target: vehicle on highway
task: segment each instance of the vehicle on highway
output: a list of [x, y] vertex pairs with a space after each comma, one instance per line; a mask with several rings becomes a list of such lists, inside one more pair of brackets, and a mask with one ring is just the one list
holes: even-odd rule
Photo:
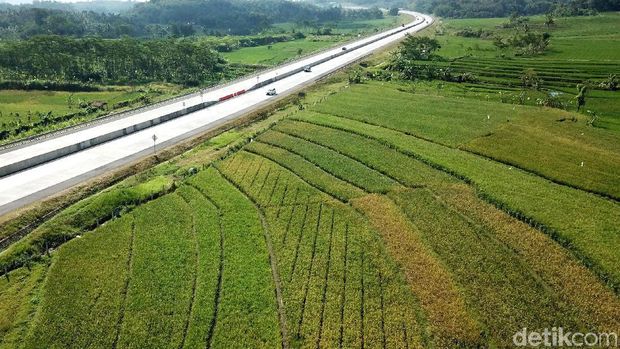
[[270, 96], [274, 96], [277, 95], [276, 89], [274, 88], [270, 89], [269, 89], [266, 94], [266, 95]]
[[304, 68], [304, 72], [311, 72], [311, 66], [305, 66]]
[[343, 52], [344, 51], [347, 50], [347, 47], [342, 47]]

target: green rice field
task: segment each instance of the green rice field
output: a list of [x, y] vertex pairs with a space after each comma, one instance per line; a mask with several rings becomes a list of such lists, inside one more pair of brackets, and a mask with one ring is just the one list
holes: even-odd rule
[[[338, 74], [255, 122], [226, 131], [184, 154], [130, 177], [67, 208], [0, 253], [0, 337], [1, 348], [512, 348], [515, 331], [559, 327], [574, 332], [607, 332], [620, 330], [620, 137], [612, 115], [597, 125], [588, 114], [483, 96], [492, 83], [481, 83], [467, 91], [460, 85], [435, 82], [372, 81], [349, 85], [346, 72]], [[594, 67], [613, 63], [569, 62], [557, 57], [532, 60], [552, 76], [567, 80], [594, 73]], [[449, 25], [492, 25], [497, 20], [456, 20]], [[499, 69], [503, 61], [475, 58]], [[579, 29], [598, 35], [594, 22]], [[558, 75], [563, 66], [573, 67], [570, 74]], [[616, 102], [618, 92], [609, 91], [607, 98]], [[356, 70], [377, 63], [374, 58]], [[617, 103], [606, 106], [617, 112]], [[514, 65], [528, 65], [523, 58]]]

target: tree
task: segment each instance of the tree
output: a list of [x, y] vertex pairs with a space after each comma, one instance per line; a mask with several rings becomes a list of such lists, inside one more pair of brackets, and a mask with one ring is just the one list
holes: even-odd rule
[[587, 85], [577, 85], [578, 94], [577, 94], [575, 98], [577, 102], [577, 111], [580, 111], [581, 107], [585, 106], [586, 102]]
[[400, 44], [399, 49], [397, 55], [403, 59], [412, 60], [428, 60], [435, 57], [433, 53], [442, 47], [437, 40], [427, 37], [419, 37], [415, 36], [407, 35], [407, 38]]
[[543, 80], [538, 76], [536, 71], [534, 69], [528, 68], [522, 73], [521, 78], [522, 86], [535, 89], [539, 89], [542, 84]]
[[599, 84], [599, 87], [608, 90], [612, 91], [616, 91], [619, 85], [617, 75], [615, 74], [610, 74], [608, 78]]
[[353, 71], [349, 76], [348, 79], [350, 84], [358, 84], [362, 83], [363, 78], [362, 73], [362, 71], [358, 69], [358, 70]]
[[550, 27], [555, 25], [555, 21], [554, 18], [553, 13], [549, 12], [545, 15], [545, 23], [546, 27]]
[[397, 7], [391, 7], [389, 10], [388, 14], [391, 16], [397, 16], [399, 13], [399, 8]]

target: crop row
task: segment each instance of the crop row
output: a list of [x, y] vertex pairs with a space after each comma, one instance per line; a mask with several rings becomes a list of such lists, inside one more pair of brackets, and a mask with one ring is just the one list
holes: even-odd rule
[[218, 167], [228, 176], [234, 178], [236, 184], [244, 188], [244, 190], [261, 208], [274, 207], [278, 207], [281, 213], [283, 207], [298, 206], [308, 202], [317, 202], [327, 197], [327, 195], [317, 191], [309, 184], [301, 181], [296, 180], [295, 175], [270, 160], [248, 152], [240, 151], [234, 156], [223, 161]]
[[440, 347], [448, 347], [456, 343], [466, 347], [474, 347], [483, 343], [480, 333], [481, 329], [471, 311], [467, 309], [464, 299], [451, 274], [436, 257], [432, 250], [425, 243], [418, 229], [410, 223], [398, 207], [388, 197], [377, 195], [370, 195], [353, 201], [354, 206], [362, 211], [369, 219], [373, 226], [381, 235], [391, 256], [399, 263], [413, 291], [419, 300], [425, 315], [436, 345]]
[[477, 197], [471, 187], [463, 185], [435, 189], [435, 193], [448, 205], [477, 224], [492, 232], [493, 236], [499, 241], [518, 253], [522, 263], [527, 264], [532, 271], [538, 275], [563, 303], [572, 304], [576, 317], [588, 328], [606, 330], [620, 327], [620, 309], [616, 295], [607, 287], [598, 281], [595, 275], [571, 256], [569, 251], [565, 250], [550, 238], [524, 223], [513, 218]]
[[383, 175], [361, 163], [327, 148], [275, 131], [270, 131], [261, 135], [258, 140], [271, 145], [285, 149], [315, 164], [328, 172], [338, 178], [349, 182], [358, 187], [363, 189], [368, 192], [385, 193], [398, 184], [393, 180]]
[[553, 183], [541, 178], [461, 150], [443, 146], [388, 129], [334, 116], [314, 114], [310, 115], [298, 114], [296, 118], [305, 120], [305, 124], [297, 127], [299, 134], [310, 135], [317, 139], [323, 133], [344, 139], [353, 133], [382, 143], [401, 153], [423, 161], [436, 168], [454, 175], [474, 184], [487, 199], [510, 214], [546, 232], [574, 253], [606, 282], [615, 287], [620, 284], [620, 273], [615, 267], [620, 261], [620, 252], [613, 247], [620, 243], [620, 236], [616, 222], [620, 219], [620, 210], [615, 203], [588, 193]]
[[482, 101], [475, 99], [450, 99], [440, 96], [421, 94], [411, 94], [373, 84], [365, 84], [361, 86], [356, 86], [330, 98], [329, 102], [320, 104], [312, 108], [313, 111], [350, 118], [408, 132], [452, 146], [457, 146], [475, 138], [486, 135], [493, 131], [500, 125], [505, 124], [507, 119], [516, 118], [522, 110], [514, 110], [513, 105]]
[[196, 237], [195, 246], [196, 270], [192, 288], [193, 300], [188, 310], [183, 347], [191, 348], [200, 347], [213, 347], [213, 333], [216, 324], [219, 305], [224, 257], [224, 234], [221, 224], [221, 211], [197, 189], [189, 185], [184, 185], [176, 191], [183, 198], [192, 209], [193, 213], [193, 232]]
[[273, 348], [281, 345], [282, 340], [278, 323], [278, 316], [272, 275], [263, 228], [258, 211], [249, 200], [214, 168], [209, 168], [191, 179], [189, 183], [200, 190], [216, 206], [221, 210], [221, 225], [223, 233], [223, 261], [221, 286], [216, 323], [213, 334], [212, 347], [254, 347]]
[[358, 188], [348, 183], [333, 176], [317, 167], [300, 156], [289, 152], [281, 148], [275, 147], [264, 143], [254, 142], [244, 148], [244, 150], [260, 155], [273, 161], [297, 174], [307, 182], [325, 192], [344, 202], [349, 201], [351, 198], [360, 196], [365, 193]]
[[[327, 149], [331, 149], [360, 162], [390, 177], [407, 186], [416, 187], [435, 183], [454, 182], [454, 179], [444, 173], [436, 170], [419, 161], [386, 146], [377, 141], [356, 135], [313, 125], [308, 123], [292, 121], [285, 121], [280, 123], [274, 128], [278, 131], [287, 134], [300, 140], [320, 145]], [[310, 137], [307, 131], [321, 131]]]
[[32, 300], [38, 299], [43, 282], [49, 269], [47, 263], [39, 263], [35, 264], [31, 264], [13, 271], [4, 275], [0, 280], [0, 348], [5, 349], [15, 348], [22, 344], [26, 336], [34, 315], [38, 306], [38, 302]]
[[[291, 346], [316, 347], [342, 347], [377, 346], [398, 347], [413, 346], [420, 342], [421, 338], [412, 297], [395, 267], [387, 262], [378, 242], [359, 217], [337, 201], [320, 192], [283, 167], [257, 154], [241, 151], [218, 166], [228, 176], [263, 207], [268, 222], [276, 253]], [[259, 173], [255, 181], [251, 180], [261, 163], [260, 172], [278, 172], [285, 181], [274, 192], [274, 197], [258, 195], [264, 176]], [[237, 162], [248, 169], [237, 170], [234, 166]]]
[[133, 233], [132, 229], [133, 217], [126, 216], [120, 219], [115, 220], [99, 228], [92, 233], [63, 245], [49, 270], [47, 280], [41, 292], [42, 303], [32, 326], [32, 331], [24, 342], [26, 348], [62, 347], [67, 348], [77, 348], [89, 345], [96, 347], [112, 347], [118, 328], [119, 313], [121, 312], [122, 300], [119, 296], [124, 289], [125, 281], [128, 277], [128, 260], [129, 252], [132, 247]]
[[501, 83], [507, 83], [515, 85], [520, 85], [520, 78], [524, 71], [530, 68], [534, 69], [539, 77], [543, 79], [545, 85], [572, 87], [576, 84], [588, 81], [598, 82], [605, 79], [611, 74], [620, 72], [620, 66], [616, 65], [582, 65], [577, 68], [559, 67], [553, 63], [531, 64], [519, 64], [494, 61], [464, 60], [458, 60], [451, 62], [433, 62], [432, 64], [439, 67], [448, 67], [452, 69], [457, 73], [469, 72], [475, 74], [479, 79], [492, 82]]
[[572, 306], [566, 305], [519, 259], [519, 255], [509, 249], [495, 238], [493, 232], [472, 224], [437, 200], [428, 189], [414, 189], [389, 195], [403, 210], [407, 216], [422, 234], [423, 238], [446, 266], [462, 288], [468, 303], [473, 306], [485, 327], [484, 335], [504, 346], [510, 346], [515, 329], [525, 323], [534, 328], [552, 328], [558, 319], [562, 319], [562, 325], [571, 328], [578, 328], [581, 324], [574, 318]]
[[168, 195], [141, 206], [130, 214], [106, 224], [92, 233], [63, 245], [55, 259], [42, 293], [42, 304], [25, 347], [122, 347], [137, 346], [165, 348], [192, 347], [229, 347], [234, 342], [240, 347], [276, 347], [281, 343], [271, 275], [260, 220], [251, 202], [213, 170], [207, 170], [179, 189], [177, 194]]
[[[474, 302], [478, 301], [477, 310], [484, 309], [488, 311], [483, 319], [485, 324], [492, 323], [497, 327], [488, 329], [490, 336], [497, 339], [504, 338], [507, 334], [500, 331], [509, 331], [514, 324], [504, 323], [498, 318], [493, 317], [499, 314], [493, 311], [492, 301], [496, 302], [495, 306], [502, 304], [509, 304], [508, 309], [521, 321], [532, 323], [536, 319], [527, 317], [534, 312], [522, 304], [533, 304], [536, 300], [535, 294], [521, 294], [525, 299], [520, 299], [514, 295], [519, 293], [515, 285], [520, 285], [525, 288], [542, 294], [546, 291], [538, 284], [536, 279], [529, 278], [530, 270], [525, 267], [506, 269], [510, 265], [519, 265], [518, 256], [507, 254], [501, 244], [496, 244], [491, 236], [485, 245], [477, 245], [479, 232], [475, 230], [468, 230], [466, 221], [459, 222], [453, 221], [443, 229], [453, 228], [475, 237], [471, 245], [459, 253], [452, 251], [462, 262], [466, 252], [470, 251], [481, 250], [471, 255], [480, 256], [484, 255], [489, 264], [484, 270], [508, 270], [500, 275], [490, 275], [478, 276], [488, 282], [484, 285], [473, 285], [482, 288], [474, 289], [469, 295]], [[359, 136], [333, 129], [327, 129], [307, 124], [284, 121], [276, 126], [278, 130], [305, 137], [321, 144], [331, 146], [341, 152], [348, 146], [352, 148], [348, 151], [354, 156], [362, 149], [369, 149], [356, 143], [354, 139]], [[562, 318], [569, 322], [571, 309], [562, 309], [559, 301], [550, 294], [546, 298], [548, 303], [535, 305], [534, 309], [543, 309], [543, 313], [547, 314], [549, 323], [556, 318]], [[429, 232], [437, 230], [436, 224], [431, 227], [431, 216], [428, 216], [427, 224], [421, 231]], [[497, 294], [495, 299], [482, 299], [476, 295], [481, 292]], [[469, 266], [461, 266], [460, 272], [469, 272], [477, 270], [473, 264]], [[436, 251], [445, 251], [449, 246], [440, 244], [433, 246]], [[475, 336], [470, 336], [460, 339], [464, 342], [476, 342]], [[439, 332], [449, 330], [449, 326], [444, 323]], [[401, 202], [418, 202], [413, 197]], [[460, 281], [471, 280], [473, 276], [466, 276]], [[604, 314], [609, 318], [610, 312], [608, 307]], [[454, 265], [450, 269], [457, 268], [458, 263], [454, 261]], [[435, 207], [430, 212], [438, 212], [439, 208]], [[366, 200], [362, 199], [354, 199], [354, 203]], [[465, 237], [458, 237], [458, 241], [465, 241]], [[543, 323], [543, 317], [537, 317]], [[437, 314], [430, 312], [428, 316]], [[611, 299], [608, 292], [607, 300]], [[387, 223], [379, 225], [385, 227]], [[441, 242], [448, 243], [447, 239]], [[508, 314], [502, 314], [502, 318]], [[414, 208], [410, 210], [416, 212]]]
[[[607, 130], [586, 126], [585, 118], [556, 109], [544, 109], [528, 106], [520, 106], [469, 99], [456, 99], [460, 106], [442, 102], [443, 97], [417, 94], [411, 102], [411, 94], [390, 90], [386, 86], [353, 86], [340, 96], [335, 96], [315, 109], [330, 114], [399, 131], [450, 146], [468, 149], [509, 165], [523, 168], [555, 182], [614, 198], [620, 197], [620, 180], [616, 174], [620, 165], [615, 160], [620, 152], [620, 147], [614, 146], [618, 139], [617, 135]], [[380, 88], [384, 92], [381, 98], [367, 97], [366, 93], [373, 95]], [[561, 124], [555, 121], [576, 118], [577, 122]], [[522, 143], [523, 138], [530, 141], [527, 146], [513, 146]], [[395, 102], [398, 97], [406, 101], [399, 104]], [[582, 161], [586, 164], [586, 168], [579, 168]]]

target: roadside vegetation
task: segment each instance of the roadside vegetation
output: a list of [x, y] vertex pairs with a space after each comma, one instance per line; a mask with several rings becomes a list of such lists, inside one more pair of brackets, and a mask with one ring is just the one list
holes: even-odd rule
[[[447, 42], [461, 38], [448, 33], [438, 36], [438, 49], [421, 53], [418, 47], [434, 45], [433, 39], [406, 39], [398, 51], [376, 55], [304, 92], [249, 125], [233, 128], [174, 158], [128, 178], [102, 192], [75, 203], [0, 252], [0, 310], [0, 346], [10, 347], [21, 337], [20, 348], [105, 346], [186, 347], [382, 347], [386, 348], [511, 347], [513, 334], [520, 328], [551, 328], [559, 325], [572, 331], [605, 332], [620, 328], [620, 278], [618, 180], [620, 150], [614, 114], [606, 114], [605, 123], [593, 122], [587, 112], [541, 105], [530, 100], [542, 91], [524, 87], [525, 102], [502, 100], [501, 92], [511, 93], [508, 80], [495, 83], [446, 81], [435, 77], [411, 79], [392, 63], [403, 58], [414, 64], [441, 64], [442, 50], [461, 50]], [[545, 61], [546, 52], [536, 58], [512, 57], [523, 65]], [[588, 99], [588, 108], [604, 111], [605, 103]], [[605, 20], [597, 31], [610, 34]], [[505, 60], [489, 58], [497, 67]], [[618, 92], [608, 91], [613, 102]]]
[[[92, 11], [79, 11], [86, 3], [66, 4], [50, 2], [19, 6], [5, 5], [0, 6], [0, 81], [0, 144], [90, 121], [109, 114], [143, 106], [229, 80], [307, 55], [334, 45], [409, 21], [408, 16], [388, 15], [377, 9], [355, 10], [280, 1], [259, 2], [171, 1], [137, 4], [130, 9], [115, 7], [115, 3], [92, 4]], [[121, 13], [106, 13], [105, 8]]]

